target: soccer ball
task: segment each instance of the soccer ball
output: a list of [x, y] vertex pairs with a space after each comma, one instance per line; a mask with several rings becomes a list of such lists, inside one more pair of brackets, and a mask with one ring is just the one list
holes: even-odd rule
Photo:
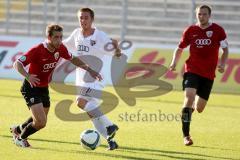
[[93, 150], [97, 148], [100, 144], [100, 135], [97, 131], [90, 129], [83, 131], [80, 136], [80, 140], [82, 147], [88, 150]]

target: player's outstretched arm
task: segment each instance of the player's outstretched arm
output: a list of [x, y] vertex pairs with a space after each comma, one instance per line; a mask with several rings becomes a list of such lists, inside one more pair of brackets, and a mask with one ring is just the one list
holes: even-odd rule
[[175, 71], [176, 70], [176, 66], [178, 61], [180, 58], [183, 51], [184, 50], [180, 48], [176, 48], [174, 51], [172, 60], [170, 65], [169, 68], [170, 71]]
[[28, 73], [24, 68], [22, 63], [17, 60], [16, 60], [13, 65], [13, 66], [21, 75], [25, 77], [25, 78], [30, 84], [30, 85], [35, 87], [36, 85], [40, 83], [40, 79], [36, 77], [38, 76], [37, 75], [31, 74]]
[[78, 67], [79, 67], [89, 72], [90, 74], [93, 78], [101, 81], [102, 80], [102, 76], [98, 73], [92, 69], [85, 63], [77, 57], [73, 56], [72, 60], [71, 58], [71, 63]]

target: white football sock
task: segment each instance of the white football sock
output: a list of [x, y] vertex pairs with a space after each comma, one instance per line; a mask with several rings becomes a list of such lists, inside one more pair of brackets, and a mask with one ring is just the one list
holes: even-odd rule
[[87, 103], [84, 108], [84, 110], [90, 114], [93, 118], [93, 119], [98, 118], [98, 119], [102, 124], [105, 128], [106, 127], [113, 125], [113, 123], [104, 115], [103, 114], [99, 109], [98, 107], [98, 103], [94, 101], [91, 101], [87, 102]]
[[99, 120], [99, 118], [95, 118], [93, 119], [92, 120], [93, 124], [96, 130], [106, 139], [107, 139], [107, 135], [108, 137], [107, 132], [106, 126], [105, 128], [103, 125]]
[[99, 122], [100, 120], [104, 125], [106, 127], [113, 125], [113, 123], [104, 115], [101, 116], [97, 118], [99, 118]]

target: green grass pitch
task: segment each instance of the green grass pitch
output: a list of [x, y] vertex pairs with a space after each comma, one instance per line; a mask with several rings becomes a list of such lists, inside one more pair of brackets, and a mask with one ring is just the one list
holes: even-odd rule
[[[67, 98], [75, 100], [75, 96], [68, 96], [55, 92], [51, 90], [52, 105], [49, 113], [47, 126], [42, 130], [29, 137], [29, 141], [33, 148], [29, 149], [23, 149], [16, 146], [12, 143], [11, 135], [8, 128], [13, 124], [17, 124], [23, 122], [30, 114], [20, 93], [21, 82], [13, 80], [0, 80], [1, 91], [0, 96], [0, 156], [0, 160], [77, 160], [81, 159], [102, 160], [161, 160], [176, 159], [180, 160], [184, 159], [191, 160], [235, 160], [240, 159], [240, 110], [239, 95], [212, 94], [208, 104], [204, 112], [200, 114], [194, 112], [191, 128], [191, 134], [194, 141], [194, 145], [189, 147], [184, 146], [181, 131], [181, 123], [178, 116], [180, 112], [183, 98], [182, 92], [176, 91], [172, 91], [167, 94], [158, 97], [146, 98], [138, 98], [136, 106], [132, 107], [128, 106], [121, 100], [116, 109], [106, 115], [118, 125], [120, 129], [116, 135], [116, 139], [120, 146], [118, 150], [110, 151], [106, 150], [107, 145], [106, 141], [102, 138], [102, 142], [100, 147], [93, 151], [88, 151], [82, 148], [79, 141], [79, 135], [84, 130], [93, 127], [90, 121], [80, 122], [69, 122], [63, 121], [56, 117], [55, 112], [55, 105], [60, 101]], [[74, 103], [71, 107], [71, 112], [80, 112]], [[160, 112], [169, 118], [159, 116]], [[106, 90], [114, 93], [111, 87]]]

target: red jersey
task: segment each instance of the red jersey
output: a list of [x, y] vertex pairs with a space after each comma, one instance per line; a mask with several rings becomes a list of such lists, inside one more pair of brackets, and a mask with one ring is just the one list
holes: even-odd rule
[[24, 67], [25, 66], [30, 65], [28, 73], [37, 75], [37, 79], [38, 77], [40, 80], [40, 84], [39, 84], [35, 87], [47, 87], [52, 77], [52, 73], [56, 66], [56, 65], [60, 58], [61, 57], [65, 59], [70, 60], [72, 59], [72, 54], [70, 54], [66, 48], [62, 43], [59, 48], [52, 53], [47, 49], [47, 45], [46, 42], [44, 42], [32, 48], [26, 53], [17, 60], [22, 63]]
[[215, 72], [218, 61], [218, 56], [220, 44], [220, 42], [226, 39], [226, 35], [224, 29], [220, 26], [214, 23], [212, 23], [208, 28], [204, 29], [201, 28], [197, 25], [193, 25], [187, 28], [184, 32], [182, 36], [182, 38], [178, 47], [183, 49], [190, 45], [190, 50], [189, 48], [190, 55], [185, 64], [185, 72], [189, 72], [194, 73], [209, 79], [213, 80], [215, 76]]

